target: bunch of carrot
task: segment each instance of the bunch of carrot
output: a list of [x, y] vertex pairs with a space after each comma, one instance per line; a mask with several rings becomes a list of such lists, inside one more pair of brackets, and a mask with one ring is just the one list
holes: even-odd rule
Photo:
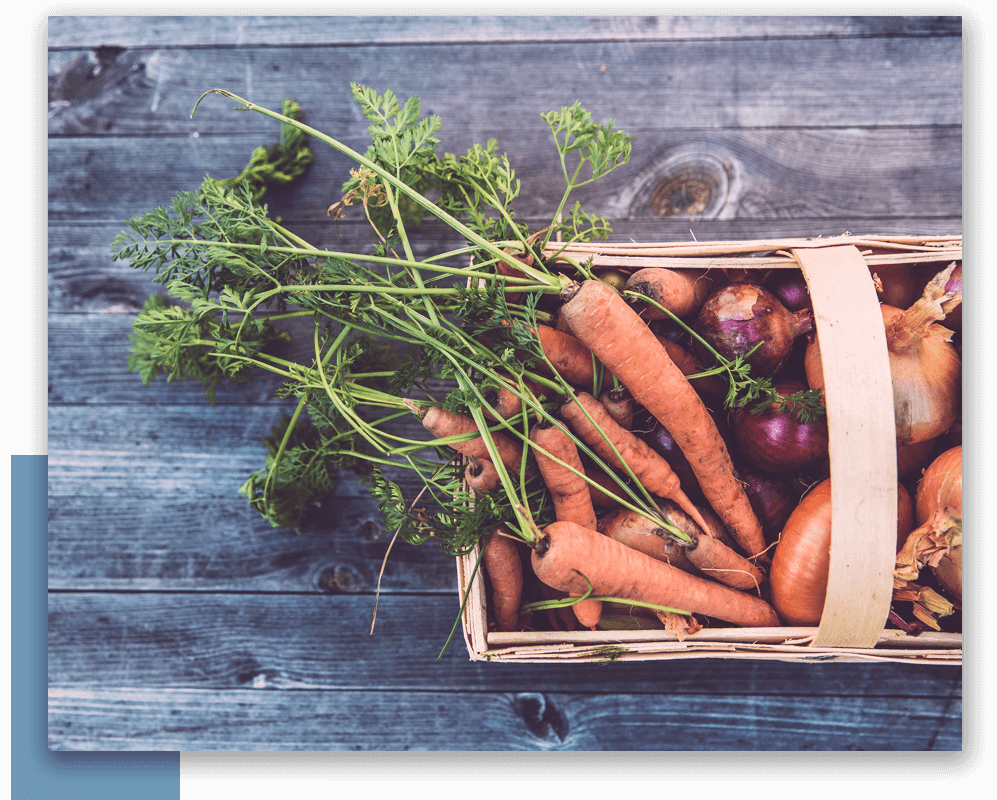
[[[788, 456], [779, 464], [779, 447], [761, 469], [757, 458], [748, 458], [726, 423], [727, 410], [693, 346], [703, 340], [691, 323], [711, 292], [697, 291], [702, 273], [663, 269], [643, 269], [629, 282], [581, 275], [548, 304], [554, 323], [534, 330], [546, 363], [563, 386], [551, 411], [537, 413], [527, 440], [552, 500], [556, 521], [514, 546], [508, 527], [492, 536], [484, 559], [494, 597], [509, 603], [509, 589], [502, 586], [494, 541], [501, 539], [516, 567], [515, 591], [521, 596], [538, 579], [543, 602], [524, 605], [527, 609], [569, 604], [575, 617], [548, 613], [548, 625], [570, 628], [618, 624], [614, 617], [601, 622], [607, 601], [630, 603], [629, 616], [640, 616], [647, 607], [668, 630], [695, 632], [703, 619], [752, 627], [819, 623], [831, 530], [829, 508], [815, 505], [814, 486], [826, 489], [831, 474], [826, 449], [800, 470], [798, 458]], [[957, 443], [958, 424], [916, 454], [901, 446], [898, 451], [900, 486], [898, 537], [908, 532], [905, 509], [922, 469], [941, 448]], [[813, 333], [798, 340], [770, 385], [820, 388], [807, 378], [804, 353], [815, 346]], [[769, 404], [767, 398], [757, 404], [756, 414], [786, 416], [780, 426], [793, 428], [793, 402]], [[494, 620], [501, 631], [540, 625], [535, 617], [505, 615]], [[665, 459], [649, 433], [666, 428], [677, 446]], [[713, 292], [730, 283], [747, 283], [745, 275], [728, 276], [720, 268], [708, 276]], [[814, 616], [801, 619], [796, 610], [800, 593], [818, 594]], [[802, 544], [795, 530], [825, 525], [826, 533]], [[715, 353], [714, 372], [729, 370], [732, 362]], [[682, 463], [682, 481], [667, 459]], [[756, 283], [763, 285], [766, 273], [759, 270]]]
[[[504, 611], [511, 596], [538, 579], [547, 609], [556, 604], [550, 598], [567, 597], [575, 617], [548, 615], [553, 625], [597, 627], [606, 601], [649, 609], [665, 623], [685, 614], [687, 631], [695, 615], [737, 625], [768, 628], [781, 622], [766, 599], [767, 545], [762, 527], [710, 408], [669, 353], [686, 352], [643, 319], [639, 306], [607, 281], [562, 269], [575, 277], [546, 309], [554, 324], [530, 324], [545, 373], [555, 379], [555, 386], [525, 398], [530, 423], [525, 445], [535, 461], [551, 500], [555, 521], [541, 528], [513, 520], [496, 528], [484, 549], [485, 570], [490, 583], [498, 628], [509, 631], [520, 626], [521, 619]], [[482, 489], [478, 476], [496, 471], [485, 450], [488, 438], [503, 467], [513, 471], [524, 454], [505, 433], [480, 431], [483, 436], [454, 445], [469, 460], [468, 479], [477, 491], [501, 491], [498, 479]], [[642, 289], [687, 317], [697, 310], [694, 276], [666, 269], [650, 276], [643, 270]], [[645, 436], [653, 425], [667, 426], [691, 469], [692, 483], [685, 487], [666, 457], [652, 447]], [[448, 414], [446, 428], [436, 422], [441, 412], [433, 409], [422, 420], [435, 437], [472, 430], [470, 419]], [[656, 277], [674, 291], [685, 285], [686, 296], [676, 302], [651, 288]]]

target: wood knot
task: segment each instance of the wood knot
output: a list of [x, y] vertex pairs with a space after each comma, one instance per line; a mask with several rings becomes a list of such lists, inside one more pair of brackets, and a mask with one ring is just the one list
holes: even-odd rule
[[684, 217], [700, 219], [716, 219], [728, 203], [732, 194], [736, 195], [730, 161], [716, 156], [702, 153], [693, 145], [674, 149], [655, 163], [645, 168], [640, 185], [636, 186], [628, 204], [631, 210], [639, 214], [644, 208], [659, 217]]
[[660, 216], [667, 216], [683, 214], [690, 215], [700, 215], [709, 207], [714, 188], [708, 180], [689, 171], [684, 171], [677, 175], [661, 180], [653, 190], [650, 206], [652, 211]]

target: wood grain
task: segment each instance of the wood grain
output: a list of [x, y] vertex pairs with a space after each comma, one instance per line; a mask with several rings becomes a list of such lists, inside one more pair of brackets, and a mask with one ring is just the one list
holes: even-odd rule
[[89, 749], [142, 750], [151, 747], [168, 750], [307, 750], [396, 751], [400, 750], [527, 751], [593, 750], [624, 751], [765, 751], [962, 750], [962, 739], [958, 723], [961, 704], [925, 698], [915, 712], [888, 699], [787, 697], [767, 698], [763, 705], [754, 698], [736, 695], [674, 698], [667, 695], [599, 694], [516, 692], [409, 691], [380, 694], [367, 691], [289, 692], [113, 689], [94, 691], [54, 686], [50, 691], [49, 747], [62, 750]]
[[[125, 367], [131, 318], [157, 285], [110, 257], [111, 241], [127, 220], [196, 187], [207, 172], [218, 178], [238, 173], [254, 147], [277, 140], [276, 124], [213, 96], [189, 119], [199, 93], [218, 84], [276, 109], [286, 95], [301, 101], [308, 123], [365, 150], [367, 123], [349, 94], [350, 80], [423, 98], [423, 112], [443, 116], [442, 150], [458, 152], [494, 135], [524, 182], [516, 214], [534, 227], [548, 222], [562, 185], [542, 113], [577, 100], [637, 138], [631, 164], [577, 197], [589, 211], [611, 218], [617, 240], [707, 240], [841, 234], [962, 233], [962, 43], [960, 17], [52, 17], [48, 18], [49, 498], [49, 747], [60, 750], [958, 750], [963, 746], [960, 668], [908, 664], [792, 663], [698, 659], [662, 662], [542, 665], [471, 662], [459, 638], [436, 659], [458, 611], [453, 560], [433, 547], [396, 546], [385, 570], [374, 637], [369, 634], [377, 572], [389, 537], [362, 485], [348, 475], [296, 533], [272, 528], [249, 508], [237, 489], [263, 462], [262, 438], [291, 405], [273, 398], [277, 379], [221, 388], [213, 409], [197, 385], [158, 381], [146, 387]], [[325, 216], [351, 166], [346, 158], [320, 145], [311, 169], [296, 186], [268, 194], [271, 211], [316, 246], [367, 252], [372, 240], [356, 208], [336, 224]], [[435, 222], [413, 229], [416, 254], [439, 252], [462, 243]], [[406, 472], [397, 476], [407, 495], [421, 488]]]
[[865, 37], [960, 36], [962, 19], [958, 17], [657, 17], [533, 17], [526, 26], [519, 17], [399, 17], [395, 16], [201, 17], [89, 17], [53, 16], [48, 20], [48, 43], [50, 50], [98, 46], [106, 47], [203, 46], [349, 45], [368, 44], [389, 45], [416, 41], [462, 43], [581, 41], [663, 41], [688, 39]]

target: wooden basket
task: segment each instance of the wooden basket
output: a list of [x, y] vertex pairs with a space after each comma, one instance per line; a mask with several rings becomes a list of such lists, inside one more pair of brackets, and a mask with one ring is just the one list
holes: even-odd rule
[[885, 333], [872, 274], [895, 266], [962, 261], [961, 237], [858, 237], [847, 235], [841, 237], [704, 243], [598, 244], [572, 246], [565, 254], [579, 261], [592, 257], [593, 266], [632, 270], [652, 266], [675, 268], [731, 267], [752, 269], [801, 268], [809, 287], [824, 368], [832, 487], [832, 541], [827, 596], [819, 627], [704, 629], [681, 640], [666, 631], [495, 632], [488, 629], [485, 584], [480, 575], [470, 582], [477, 552], [456, 559], [460, 595], [471, 589], [461, 620], [471, 660], [527, 662], [554, 660], [576, 662], [714, 657], [793, 661], [892, 661], [961, 664], [962, 634], [926, 632], [914, 637], [885, 627], [892, 594], [895, 556], [897, 479], [894, 411]]

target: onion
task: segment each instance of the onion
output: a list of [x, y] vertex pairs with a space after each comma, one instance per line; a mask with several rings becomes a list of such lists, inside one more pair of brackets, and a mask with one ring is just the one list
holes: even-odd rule
[[792, 269], [774, 269], [765, 280], [763, 285], [769, 291], [781, 302], [786, 309], [792, 312], [796, 312], [806, 309], [813, 311], [808, 286], [801, 270]]
[[[952, 332], [934, 321], [945, 318], [944, 305], [956, 296], [944, 290], [953, 268], [954, 264], [929, 281], [921, 298], [905, 311], [885, 304], [880, 305], [885, 325], [893, 389], [897, 446], [922, 442], [940, 435], [949, 429], [958, 418], [961, 398], [961, 359], [951, 343]], [[816, 337], [808, 348], [806, 356], [806, 372], [811, 388], [823, 388], [823, 375], [818, 341]]]
[[[826, 596], [831, 546], [831, 480], [827, 479], [816, 486], [803, 499], [790, 516], [783, 530], [773, 556], [769, 575], [772, 605], [786, 625], [807, 626], [819, 624]], [[902, 509], [909, 503], [909, 496], [904, 488], [898, 485], [898, 542], [907, 535], [903, 528], [909, 525], [909, 516], [905, 519]]]
[[[813, 316], [808, 309], [791, 313], [771, 292], [755, 284], [739, 281], [720, 288], [704, 302], [693, 327], [695, 331], [725, 358], [732, 360], [747, 353], [761, 343], [761, 345], [747, 360], [755, 377], [773, 376], [789, 357], [793, 343], [798, 336], [813, 329]], [[713, 363], [712, 355], [697, 341], [697, 349], [705, 364]]]
[[[759, 469], [777, 473], [789, 473], [814, 466], [827, 457], [829, 444], [826, 415], [820, 413], [804, 423], [795, 413], [796, 406], [790, 401], [786, 409], [775, 403], [769, 403], [766, 409], [756, 414], [757, 405], [731, 409], [730, 422], [733, 437], [745, 459]], [[773, 382], [773, 388], [785, 397], [808, 388], [801, 383], [785, 379]]]
[[959, 538], [931, 569], [941, 585], [961, 601], [962, 597], [962, 554], [961, 531], [962, 509], [962, 446], [957, 446], [939, 455], [926, 470], [918, 486], [915, 497], [916, 520], [919, 526], [924, 526], [940, 515], [949, 520], [958, 522]]
[[939, 455], [925, 471], [914, 498], [917, 529], [910, 534], [903, 548], [897, 555], [897, 568], [894, 574], [898, 580], [910, 582], [919, 577], [921, 567], [928, 565], [944, 589], [962, 603], [962, 444]]
[[767, 543], [772, 544], [778, 537], [790, 515], [799, 502], [800, 494], [788, 481], [780, 476], [753, 469], [738, 469], [736, 477], [743, 486], [753, 509], [761, 525]]
[[939, 440], [933, 438], [914, 444], [897, 446], [898, 479], [902, 481], [908, 480], [920, 475], [923, 470], [930, 462], [937, 448]]
[[945, 286], [946, 293], [958, 294], [958, 303], [954, 298], [946, 304], [943, 308], [946, 312], [945, 321], [946, 327], [961, 331], [962, 327], [962, 266], [960, 262], [952, 272]]

